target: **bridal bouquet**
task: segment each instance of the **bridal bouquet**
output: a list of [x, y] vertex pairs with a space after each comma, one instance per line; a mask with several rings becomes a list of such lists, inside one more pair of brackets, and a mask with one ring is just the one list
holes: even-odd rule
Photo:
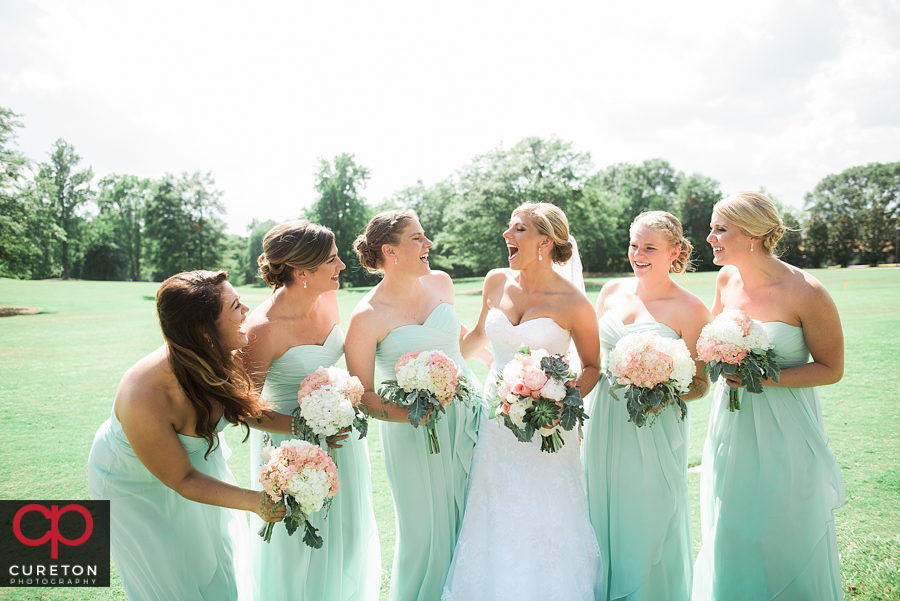
[[624, 396], [630, 421], [641, 427], [647, 422], [649, 427], [654, 423], [659, 413], [668, 406], [677, 406], [680, 410], [680, 420], [686, 417], [687, 405], [680, 395], [687, 392], [696, 370], [696, 366], [684, 341], [660, 336], [655, 332], [639, 332], [622, 337], [610, 353], [609, 379], [614, 382], [610, 390], [625, 389]]
[[441, 415], [454, 399], [471, 404], [471, 394], [467, 379], [460, 373], [455, 363], [441, 351], [417, 351], [409, 351], [399, 359], [395, 366], [396, 380], [387, 380], [382, 383], [382, 389], [379, 394], [390, 403], [407, 408], [409, 412], [408, 420], [415, 428], [422, 424], [426, 428], [428, 447], [431, 454], [440, 453], [440, 447], [435, 427]]
[[[269, 444], [262, 448], [261, 457], [266, 463], [263, 468], [259, 480], [266, 494], [280, 506], [285, 506], [286, 512], [283, 520], [289, 536], [293, 534], [301, 523], [305, 524], [304, 543], [313, 548], [322, 548], [323, 540], [309, 521], [309, 515], [328, 505], [338, 490], [339, 482], [335, 464], [323, 449], [306, 441], [293, 439], [284, 441], [276, 448]], [[270, 542], [274, 523], [268, 522], [258, 533], [266, 542]]]
[[[713, 381], [717, 380], [723, 373], [727, 375], [739, 374], [749, 393], [762, 393], [761, 379], [770, 379], [777, 383], [780, 376], [780, 368], [775, 351], [770, 347], [768, 336], [761, 322], [753, 319], [743, 310], [725, 309], [714, 320], [703, 328], [697, 343], [698, 359], [707, 363], [703, 373], [708, 373]], [[738, 388], [730, 388], [729, 397], [729, 408], [732, 412], [740, 409]]]
[[327, 438], [350, 426], [359, 432], [360, 439], [366, 436], [368, 424], [367, 417], [358, 407], [364, 393], [364, 389], [358, 378], [349, 374], [346, 370], [335, 367], [321, 367], [301, 381], [298, 396], [298, 407], [292, 411], [294, 431], [301, 439], [323, 447]]
[[491, 412], [492, 419], [496, 416], [498, 407], [504, 425], [509, 428], [520, 442], [530, 442], [537, 430], [542, 436], [541, 452], [556, 453], [565, 443], [559, 433], [559, 427], [569, 431], [578, 425], [579, 433], [587, 416], [583, 409], [583, 403], [579, 391], [574, 385], [575, 375], [569, 367], [569, 362], [561, 355], [551, 355], [544, 349], [532, 351], [524, 345], [510, 362], [503, 368], [498, 381], [498, 399]]

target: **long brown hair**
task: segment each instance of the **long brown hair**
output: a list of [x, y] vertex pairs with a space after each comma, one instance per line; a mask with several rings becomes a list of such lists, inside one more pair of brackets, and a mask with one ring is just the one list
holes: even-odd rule
[[178, 382], [197, 415], [196, 432], [208, 441], [207, 457], [218, 445], [218, 436], [211, 416], [218, 406], [224, 407], [224, 419], [233, 424], [242, 424], [249, 437], [249, 428], [243, 421], [248, 418], [258, 418], [267, 407], [254, 390], [249, 375], [240, 362], [236, 361], [230, 349], [224, 348], [220, 341], [216, 322], [223, 309], [223, 291], [221, 286], [227, 279], [227, 271], [194, 271], [177, 274], [165, 280], [156, 295], [157, 312], [161, 329], [168, 351], [168, 361]]

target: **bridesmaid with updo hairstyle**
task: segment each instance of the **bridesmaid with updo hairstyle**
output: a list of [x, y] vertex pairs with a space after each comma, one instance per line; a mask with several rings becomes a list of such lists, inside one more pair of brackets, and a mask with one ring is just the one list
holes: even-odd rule
[[382, 381], [395, 378], [395, 362], [407, 352], [440, 350], [450, 357], [469, 380], [473, 391], [480, 389], [460, 352], [461, 325], [453, 306], [455, 290], [448, 274], [430, 269], [428, 258], [432, 245], [415, 215], [405, 211], [388, 211], [375, 215], [355, 244], [361, 265], [384, 277], [355, 307], [347, 331], [346, 359], [349, 372], [360, 379], [366, 391], [362, 400], [370, 416], [382, 420], [380, 429], [387, 474], [393, 498], [396, 520], [396, 542], [391, 581], [390, 600], [439, 600], [462, 522], [469, 471], [477, 435], [477, 418], [473, 409], [454, 401], [435, 425], [441, 452], [429, 454], [424, 427], [414, 428], [408, 421], [407, 409], [387, 404], [377, 393]]
[[779, 382], [764, 379], [762, 394], [741, 393], [740, 410], [728, 411], [729, 387], [744, 387], [739, 374], [721, 378], [715, 387], [701, 469], [701, 509], [703, 544], [695, 566], [694, 600], [835, 600], [843, 597], [833, 511], [844, 503], [844, 482], [834, 455], [828, 450], [817, 386], [836, 383], [843, 377], [844, 349], [841, 323], [836, 306], [823, 285], [811, 275], [778, 259], [776, 245], [786, 229], [773, 202], [761, 193], [745, 192], [724, 198], [714, 206], [708, 243], [712, 246], [715, 264], [720, 265], [712, 314], [717, 315], [727, 308], [742, 310], [763, 323], [781, 366]]
[[[637, 427], [630, 419], [621, 391], [611, 392], [612, 382], [607, 373], [611, 351], [622, 337], [639, 332], [654, 332], [660, 336], [683, 340], [696, 360], [696, 342], [702, 329], [713, 318], [701, 300], [677, 284], [670, 276], [691, 268], [692, 244], [684, 237], [681, 222], [669, 212], [655, 211], [639, 214], [631, 224], [628, 258], [635, 277], [612, 280], [603, 286], [595, 306], [600, 334], [603, 377], [586, 401], [589, 414], [581, 456], [585, 465], [591, 521], [600, 545], [605, 573], [597, 581], [596, 600], [605, 601], [614, 599], [686, 601], [690, 599], [693, 561], [690, 505], [687, 486], [688, 446], [690, 427], [690, 406], [683, 422], [678, 407], [664, 408], [652, 426]], [[698, 361], [689, 392], [681, 396], [687, 402], [706, 395], [710, 380], [702, 373], [704, 364]]]
[[[340, 359], [344, 349], [336, 292], [339, 287], [339, 274], [346, 267], [339, 257], [332, 230], [302, 219], [274, 226], [263, 239], [263, 251], [258, 260], [261, 278], [272, 287], [272, 294], [247, 317], [249, 343], [240, 352], [262, 397], [284, 414], [298, 407], [298, 390], [303, 379], [318, 368], [335, 365]], [[355, 434], [337, 436], [330, 441], [338, 468], [340, 488], [328, 511], [317, 512], [309, 518], [324, 540], [323, 548], [313, 550], [304, 543], [299, 533], [289, 537], [284, 528], [276, 528], [269, 543], [254, 535], [252, 545], [252, 572], [255, 597], [260, 600], [303, 599], [308, 601], [345, 600], [364, 601], [378, 599], [381, 571], [380, 548], [372, 505], [370, 467], [366, 440]], [[259, 454], [265, 443], [263, 435], [252, 433], [251, 470], [253, 488], [260, 490], [259, 477], [263, 463]], [[296, 436], [274, 435], [270, 438], [273, 446]], [[263, 523], [255, 519], [252, 524], [255, 533]]]

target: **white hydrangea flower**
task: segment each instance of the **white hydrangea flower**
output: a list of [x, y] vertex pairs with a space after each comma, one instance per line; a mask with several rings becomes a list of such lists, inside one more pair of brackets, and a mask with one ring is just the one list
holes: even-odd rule
[[673, 339], [661, 336], [656, 339], [656, 345], [659, 350], [672, 358], [674, 364], [671, 379], [675, 381], [682, 393], [688, 392], [692, 379], [696, 372], [696, 365], [690, 354], [685, 342], [680, 339]]

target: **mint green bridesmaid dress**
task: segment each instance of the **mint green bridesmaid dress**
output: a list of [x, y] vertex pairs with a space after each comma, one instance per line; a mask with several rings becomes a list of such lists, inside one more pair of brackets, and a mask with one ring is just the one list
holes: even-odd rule
[[[248, 598], [249, 590], [246, 574], [248, 541], [246, 519], [243, 512], [187, 500], [153, 476], [135, 455], [113, 411], [96, 433], [88, 460], [88, 483], [92, 499], [110, 501], [110, 535], [111, 551], [126, 594], [131, 601], [165, 599], [223, 601]], [[204, 459], [208, 447], [206, 439], [178, 434], [192, 464], [198, 471], [230, 484], [236, 484], [226, 462], [231, 453], [221, 432], [228, 423], [223, 417], [217, 425], [220, 445]]]
[[[696, 601], [834, 600], [843, 598], [833, 511], [845, 501], [843, 479], [834, 454], [828, 449], [819, 398], [815, 388], [764, 387], [761, 394], [750, 394], [741, 389], [740, 411], [730, 412], [728, 408], [728, 388], [721, 379], [715, 387], [701, 471], [701, 510], [703, 545], [695, 566], [693, 597]], [[779, 322], [764, 323], [783, 369], [807, 363], [810, 357], [802, 328]]]
[[[330, 450], [337, 463], [340, 487], [328, 511], [323, 510], [313, 514], [310, 520], [324, 540], [323, 548], [314, 549], [304, 544], [301, 529], [289, 537], [283, 525], [276, 524], [269, 544], [255, 534], [264, 524], [255, 514], [251, 516], [251, 574], [255, 598], [260, 601], [297, 600], [312, 601], [373, 601], [378, 599], [381, 575], [380, 545], [372, 505], [371, 475], [366, 438], [359, 440], [357, 432], [351, 432], [341, 448]], [[335, 365], [343, 353], [343, 332], [336, 324], [323, 345], [303, 345], [291, 347], [270, 365], [261, 396], [274, 405], [277, 412], [288, 413], [298, 406], [298, 390], [303, 379], [318, 368]], [[265, 434], [254, 429], [251, 433], [251, 486], [260, 491], [259, 477], [263, 463], [259, 456]], [[272, 434], [273, 447], [293, 436]]]
[[[380, 428], [388, 480], [392, 492], [396, 519], [396, 543], [393, 564], [390, 597], [391, 601], [436, 601], [440, 599], [462, 523], [470, 468], [477, 436], [477, 417], [472, 408], [453, 402], [436, 426], [440, 445], [440, 454], [429, 455], [424, 428], [415, 428], [408, 423], [380, 422]], [[459, 352], [460, 324], [453, 305], [441, 303], [432, 312], [423, 325], [408, 325], [395, 328], [376, 347], [376, 365], [382, 377], [375, 382], [396, 379], [394, 365], [404, 353], [414, 350], [440, 350], [449, 356], [468, 378], [473, 392], [481, 389]]]
[[[687, 485], [687, 457], [690, 417], [690, 403], [685, 421], [678, 421], [678, 409], [666, 408], [652, 426], [637, 427], [630, 421], [624, 400], [610, 392], [610, 381], [604, 374], [585, 402], [589, 416], [582, 448], [582, 459], [585, 466], [591, 522], [599, 541], [605, 572], [597, 579], [596, 600], [603, 601], [617, 599], [686, 601], [690, 599], [693, 556], [690, 507]], [[616, 343], [625, 335], [641, 332], [655, 332], [664, 337], [678, 339], [679, 335], [666, 325], [651, 321], [641, 321], [625, 326], [613, 312], [606, 312], [599, 321], [603, 373], [609, 366], [609, 356]]]

